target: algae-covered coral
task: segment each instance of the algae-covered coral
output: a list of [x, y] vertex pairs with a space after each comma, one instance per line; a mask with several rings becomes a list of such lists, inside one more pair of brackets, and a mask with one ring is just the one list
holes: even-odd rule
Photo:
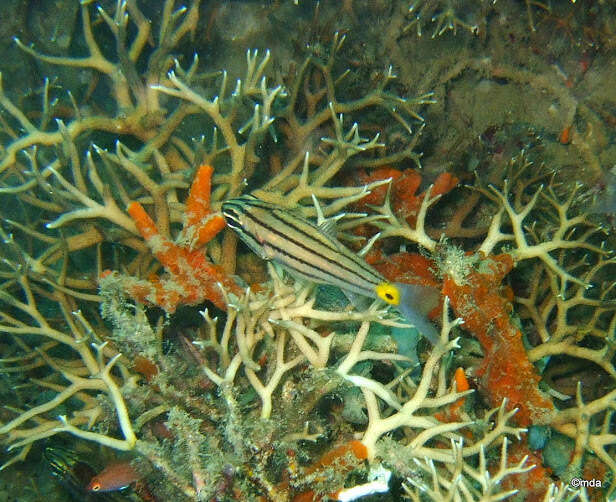
[[[57, 25], [44, 18], [46, 2], [23, 11], [14, 6], [13, 43], [3, 48], [24, 64], [4, 63], [0, 91], [1, 308], [0, 313], [2, 401], [0, 436], [8, 449], [2, 467], [6, 474], [45, 465], [30, 487], [33, 499], [54, 481], [59, 499], [89, 497], [79, 473], [131, 461], [130, 488], [112, 496], [131, 500], [352, 500], [371, 493], [376, 500], [601, 500], [614, 494], [616, 304], [613, 217], [603, 200], [613, 194], [609, 171], [616, 162], [613, 133], [616, 94], [609, 82], [614, 70], [613, 7], [598, 1], [553, 6], [539, 2], [228, 2], [120, 1], [58, 2]], [[336, 221], [337, 239], [358, 252], [388, 280], [428, 286], [440, 291], [440, 305], [429, 314], [441, 336], [433, 346], [382, 303], [350, 302], [334, 287], [314, 285], [264, 263], [240, 243], [221, 215], [221, 202], [246, 193], [313, 219], [319, 210]]]

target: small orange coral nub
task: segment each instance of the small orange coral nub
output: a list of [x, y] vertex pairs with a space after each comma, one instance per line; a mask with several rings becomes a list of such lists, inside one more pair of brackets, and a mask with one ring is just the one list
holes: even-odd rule
[[[454, 379], [456, 387], [456, 392], [464, 392], [470, 389], [470, 386], [463, 368], [458, 367], [454, 374]], [[463, 397], [451, 404], [450, 409], [451, 414], [455, 414], [465, 403], [465, 398]]]
[[140, 203], [132, 201], [128, 206], [127, 211], [136, 225], [139, 232], [146, 241], [159, 233], [154, 222]]
[[564, 127], [559, 136], [559, 142], [562, 144], [568, 144], [571, 142], [573, 130], [573, 126], [569, 124], [569, 126]]
[[454, 374], [454, 379], [456, 384], [456, 388], [457, 392], [463, 392], [469, 390], [470, 387], [463, 368], [458, 367]]
[[[434, 415], [436, 419], [442, 422], [451, 422], [460, 420], [459, 411], [465, 402], [465, 397], [462, 397], [449, 405], [449, 407], [439, 412]], [[457, 392], [464, 392], [470, 389], [469, 383], [463, 368], [458, 367], [454, 374], [455, 387]]]

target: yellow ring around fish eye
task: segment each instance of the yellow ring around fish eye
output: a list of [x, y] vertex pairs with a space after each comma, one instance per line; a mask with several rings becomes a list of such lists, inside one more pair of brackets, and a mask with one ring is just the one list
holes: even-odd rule
[[398, 288], [394, 285], [390, 283], [382, 283], [377, 285], [375, 289], [377, 296], [387, 303], [393, 305], [399, 305], [400, 301], [400, 292]]

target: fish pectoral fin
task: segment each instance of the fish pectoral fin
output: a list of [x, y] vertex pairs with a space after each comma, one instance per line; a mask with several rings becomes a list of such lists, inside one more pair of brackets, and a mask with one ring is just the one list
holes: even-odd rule
[[435, 326], [426, 316], [422, 314], [411, 305], [407, 303], [402, 303], [397, 307], [400, 313], [412, 326], [416, 328], [422, 336], [429, 340], [432, 345], [436, 345], [439, 341], [439, 332]]
[[264, 260], [270, 260], [271, 258], [267, 253], [263, 245], [247, 234], [240, 234], [241, 241], [254, 253], [260, 258]]
[[279, 261], [279, 254], [277, 253], [275, 248], [266, 243], [261, 248], [262, 252], [259, 256], [263, 259], [269, 261]]

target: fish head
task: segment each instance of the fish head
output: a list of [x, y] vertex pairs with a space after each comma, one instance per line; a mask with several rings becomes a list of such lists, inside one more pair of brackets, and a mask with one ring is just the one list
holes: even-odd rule
[[86, 487], [86, 490], [92, 492], [97, 492], [101, 491], [102, 485], [102, 484], [98, 476], [94, 476], [91, 480]]

